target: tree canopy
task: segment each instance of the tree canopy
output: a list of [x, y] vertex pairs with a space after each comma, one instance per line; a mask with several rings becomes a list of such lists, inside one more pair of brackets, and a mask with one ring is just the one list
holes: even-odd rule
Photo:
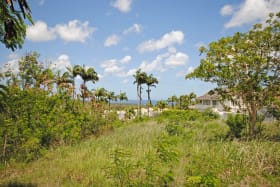
[[31, 15], [31, 11], [29, 6], [26, 0], [0, 0], [0, 42], [4, 44], [8, 48], [14, 50], [22, 47], [26, 34], [26, 25], [24, 19], [26, 18], [32, 23], [33, 23]]
[[194, 78], [198, 78], [204, 81], [215, 83], [217, 86], [216, 91], [225, 99], [233, 100], [241, 106], [242, 105], [245, 107], [249, 115], [250, 134], [255, 134], [256, 130], [256, 123], [258, 111], [264, 107], [270, 105], [272, 99], [280, 96], [280, 21], [280, 12], [275, 15], [271, 13], [265, 24], [257, 24], [249, 31], [245, 33], [238, 32], [231, 36], [222, 38], [217, 41], [211, 42], [208, 47], [201, 47], [200, 52], [207, 55], [201, 60], [200, 65], [191, 73], [186, 75], [186, 79]]

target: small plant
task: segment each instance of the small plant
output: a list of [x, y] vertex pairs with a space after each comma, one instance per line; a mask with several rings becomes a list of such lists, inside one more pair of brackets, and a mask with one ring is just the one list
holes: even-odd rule
[[173, 136], [178, 136], [183, 134], [184, 130], [184, 129], [180, 124], [176, 123], [168, 123], [165, 128], [166, 132], [167, 130], [168, 135]]
[[118, 147], [119, 148], [116, 148], [110, 156], [111, 156], [112, 162], [112, 166], [108, 168], [107, 172], [109, 175], [109, 177], [112, 177], [115, 181], [116, 186], [124, 186], [130, 183], [130, 174], [132, 170], [134, 167], [130, 159], [131, 157], [131, 153], [128, 151], [122, 148]]
[[178, 159], [179, 153], [177, 149], [174, 147], [177, 145], [177, 141], [176, 137], [171, 137], [164, 134], [159, 137], [156, 145], [158, 158], [162, 161], [168, 163], [179, 160]]
[[196, 186], [199, 187], [214, 187], [219, 185], [219, 179], [212, 175], [204, 175], [200, 176], [191, 176], [187, 177], [186, 181], [185, 186], [190, 187]]

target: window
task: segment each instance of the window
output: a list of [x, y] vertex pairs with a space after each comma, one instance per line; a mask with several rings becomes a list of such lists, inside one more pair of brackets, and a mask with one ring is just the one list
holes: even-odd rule
[[210, 100], [203, 100], [203, 105], [210, 105]]
[[212, 105], [215, 106], [217, 105], [217, 100], [212, 100]]

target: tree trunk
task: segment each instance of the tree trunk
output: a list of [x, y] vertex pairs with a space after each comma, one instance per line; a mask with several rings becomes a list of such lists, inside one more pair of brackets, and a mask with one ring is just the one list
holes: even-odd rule
[[141, 86], [139, 83], [137, 86], [137, 94], [138, 98], [137, 96], [138, 100], [138, 117], [141, 118]]
[[147, 90], [148, 100], [148, 118], [150, 115], [150, 107], [152, 103], [151, 102], [150, 93], [151, 91], [149, 85]]
[[6, 155], [7, 139], [7, 134], [5, 134], [4, 140], [3, 151], [3, 155], [2, 153], [4, 159]]
[[255, 103], [254, 103], [250, 105], [249, 118], [250, 119], [249, 124], [249, 135], [252, 136], [256, 135], [256, 131], [257, 115], [257, 109], [255, 105]]

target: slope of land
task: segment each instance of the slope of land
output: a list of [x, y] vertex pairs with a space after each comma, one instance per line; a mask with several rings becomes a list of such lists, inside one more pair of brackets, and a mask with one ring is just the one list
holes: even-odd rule
[[[207, 118], [192, 119], [188, 116], [177, 113], [172, 113], [152, 120], [129, 123], [110, 131], [98, 137], [92, 138], [77, 145], [60, 147], [47, 153], [40, 159], [27, 164], [17, 163], [12, 163], [0, 169], [0, 186], [280, 186], [280, 142], [262, 139], [247, 141], [236, 140], [230, 141], [225, 139], [228, 128], [223, 121]], [[276, 135], [280, 131], [277, 129], [272, 132], [268, 130], [266, 131]]]

